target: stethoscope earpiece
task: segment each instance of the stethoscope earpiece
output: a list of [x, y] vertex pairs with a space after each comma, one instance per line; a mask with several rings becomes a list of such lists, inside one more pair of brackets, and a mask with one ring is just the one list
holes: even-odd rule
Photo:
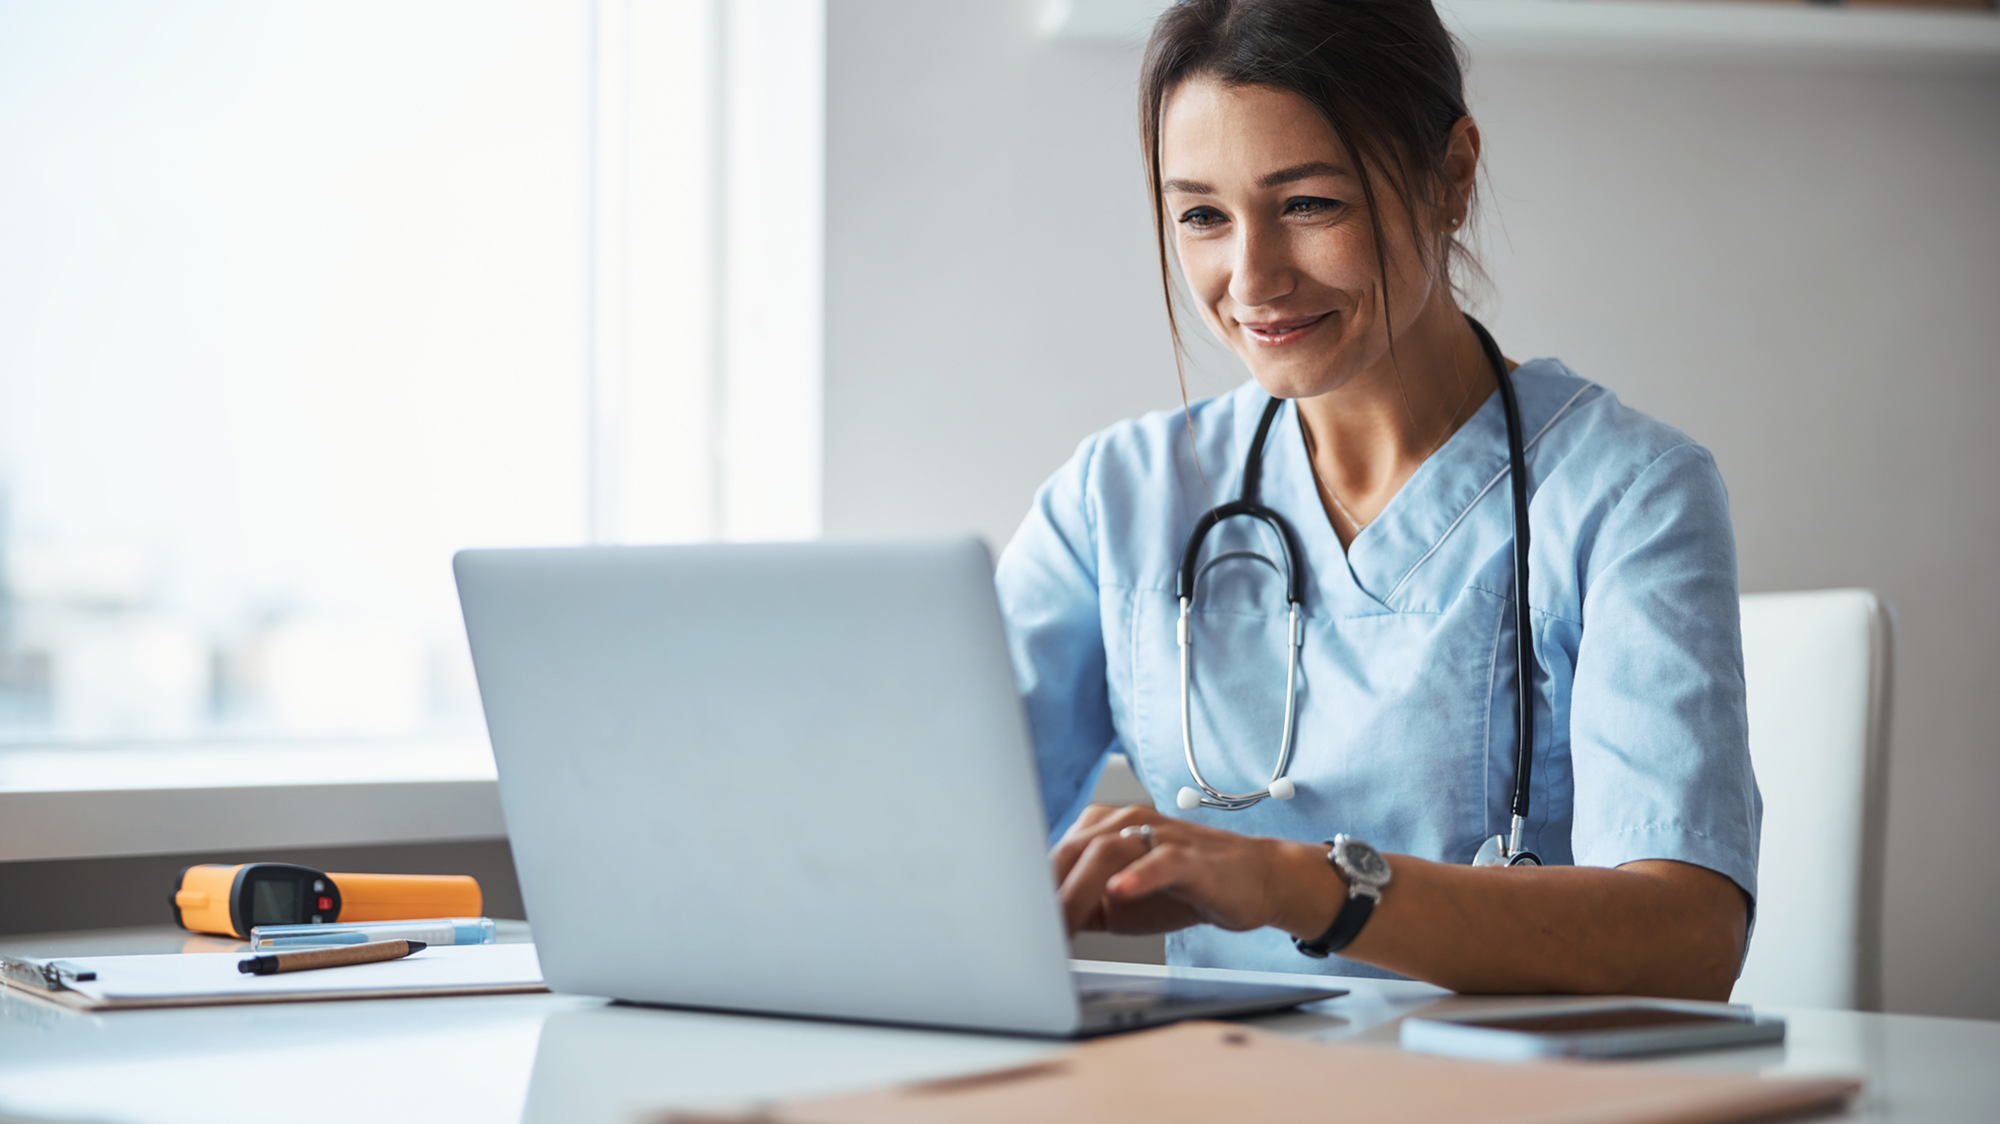
[[[1175, 803], [1183, 811], [1192, 811], [1206, 804], [1233, 810], [1244, 805], [1232, 804], [1205, 799], [1204, 794], [1196, 788], [1185, 786], [1178, 790]], [[1277, 777], [1269, 784], [1265, 793], [1247, 797], [1252, 801], [1266, 797], [1280, 801], [1289, 801], [1297, 795], [1297, 787], [1289, 777]]]

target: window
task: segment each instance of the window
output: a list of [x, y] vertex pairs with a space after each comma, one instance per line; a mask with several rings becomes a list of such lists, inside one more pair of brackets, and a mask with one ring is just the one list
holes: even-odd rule
[[[0, 14], [0, 299], [0, 741], [468, 737], [481, 727], [449, 566], [463, 546], [793, 537], [817, 533], [821, 42], [819, 5], [795, 0], [276, 4], [190, 0], [180, 3], [15, 4]], [[775, 331], [765, 301], [804, 311]]]

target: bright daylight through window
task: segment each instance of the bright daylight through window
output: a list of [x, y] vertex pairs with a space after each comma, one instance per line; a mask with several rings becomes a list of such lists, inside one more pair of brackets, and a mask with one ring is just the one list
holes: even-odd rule
[[[755, 500], [733, 499], [726, 478], [729, 369], [707, 335], [729, 321], [707, 293], [727, 246], [699, 220], [648, 236], [652, 215], [705, 200], [662, 193], [631, 203], [642, 176], [716, 194], [713, 98], [702, 65], [723, 45], [714, 3], [199, 3], [21, 3], [0, 8], [0, 602], [0, 743], [476, 737], [482, 728], [449, 565], [458, 547], [812, 533], [817, 468], [780, 480], [784, 511], [758, 525]], [[816, 367], [811, 379], [798, 424], [817, 425]]]
[[69, 6], [16, 6], [0, 72], [0, 194], [0, 298], [7, 603], [0, 711], [8, 735], [73, 739], [416, 734], [477, 728], [476, 698], [461, 651], [448, 563], [453, 547], [471, 542], [578, 542], [584, 534], [584, 24], [564, 5], [475, 20], [467, 8], [426, 4], [370, 13], [301, 5]]

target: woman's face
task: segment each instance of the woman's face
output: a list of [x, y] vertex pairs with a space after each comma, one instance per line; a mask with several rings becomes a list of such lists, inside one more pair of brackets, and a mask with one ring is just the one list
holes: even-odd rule
[[1161, 167], [1166, 211], [1182, 271], [1211, 330], [1242, 359], [1263, 388], [1279, 397], [1310, 397], [1338, 389], [1388, 356], [1391, 336], [1400, 337], [1424, 310], [1435, 288], [1396, 200], [1378, 178], [1375, 188], [1388, 263], [1390, 323], [1361, 181], [1331, 127], [1306, 100], [1287, 91], [1194, 78], [1171, 91], [1162, 120]]

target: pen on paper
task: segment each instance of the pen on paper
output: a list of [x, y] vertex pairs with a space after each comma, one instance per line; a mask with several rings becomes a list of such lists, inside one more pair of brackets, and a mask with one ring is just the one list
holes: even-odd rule
[[255, 956], [238, 961], [238, 970], [245, 974], [266, 975], [385, 961], [402, 958], [427, 948], [425, 941], [395, 940], [306, 951]]

